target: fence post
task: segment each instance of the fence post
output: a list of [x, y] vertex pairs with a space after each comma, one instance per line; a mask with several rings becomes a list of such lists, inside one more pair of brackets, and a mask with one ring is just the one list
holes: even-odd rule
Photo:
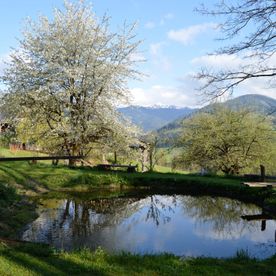
[[265, 180], [265, 166], [261, 165], [260, 166], [261, 180], [261, 182], [264, 182]]

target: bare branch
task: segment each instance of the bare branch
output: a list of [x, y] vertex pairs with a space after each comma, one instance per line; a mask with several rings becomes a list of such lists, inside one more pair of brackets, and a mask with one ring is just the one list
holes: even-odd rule
[[[196, 10], [205, 15], [209, 15], [223, 18], [224, 22], [220, 26], [223, 35], [221, 39], [229, 41], [230, 45], [219, 49], [212, 54], [217, 55], [236, 55], [244, 60], [244, 65], [237, 69], [213, 71], [209, 69], [203, 69], [195, 78], [205, 81], [200, 89], [204, 94], [213, 99], [225, 94], [232, 94], [235, 88], [242, 83], [250, 79], [259, 78], [269, 78], [271, 86], [275, 85], [276, 68], [272, 65], [276, 50], [276, 1], [272, 0], [242, 0], [237, 2], [225, 1], [220, 1], [213, 10], [209, 10], [203, 5]], [[231, 44], [232, 39], [236, 41]]]

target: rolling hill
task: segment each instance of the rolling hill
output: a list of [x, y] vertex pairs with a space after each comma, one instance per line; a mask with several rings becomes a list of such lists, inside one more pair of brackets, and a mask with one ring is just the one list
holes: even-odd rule
[[[249, 108], [249, 109], [259, 113], [266, 114], [271, 113], [276, 107], [276, 99], [274, 99], [270, 97], [265, 96], [256, 94], [247, 94], [249, 95], [245, 95], [229, 100], [223, 104], [225, 105], [225, 106], [232, 109]], [[275, 115], [276, 117], [276, 112]]]
[[[274, 121], [276, 126], [276, 100], [272, 98], [266, 96], [255, 94], [247, 94], [227, 101], [223, 103], [218, 104], [234, 110], [245, 108], [261, 114], [268, 114], [274, 117], [273, 121]], [[172, 144], [181, 132], [181, 130], [184, 120], [193, 115], [199, 112], [210, 112], [213, 108], [215, 104], [211, 104], [199, 109], [192, 113], [186, 115], [168, 124], [157, 130], [158, 135], [161, 142], [161, 146], [170, 145]]]

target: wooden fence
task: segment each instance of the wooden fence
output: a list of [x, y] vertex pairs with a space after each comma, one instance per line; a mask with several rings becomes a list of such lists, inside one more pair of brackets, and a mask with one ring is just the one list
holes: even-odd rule
[[19, 161], [34, 161], [51, 160], [78, 160], [83, 158], [83, 156], [43, 156], [39, 157], [38, 156], [34, 157], [0, 157], [0, 162], [4, 162]]

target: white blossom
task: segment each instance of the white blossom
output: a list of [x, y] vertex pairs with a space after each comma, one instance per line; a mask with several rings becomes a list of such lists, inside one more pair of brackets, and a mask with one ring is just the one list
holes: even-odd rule
[[12, 54], [10, 63], [3, 76], [2, 80], [8, 88], [7, 98], [17, 103], [17, 118], [22, 118], [29, 130], [36, 134], [37, 139], [41, 141], [50, 141], [57, 147], [63, 147], [69, 154], [84, 153], [90, 150], [92, 143], [100, 141], [109, 137], [116, 137], [115, 132], [125, 132], [129, 133], [122, 123], [116, 109], [117, 104], [128, 100], [129, 92], [127, 86], [128, 78], [138, 78], [140, 73], [135, 70], [134, 66], [137, 61], [132, 58], [137, 52], [140, 41], [135, 41], [134, 25], [128, 26], [124, 25], [120, 33], [113, 33], [109, 31], [110, 18], [106, 16], [99, 20], [92, 12], [91, 7], [86, 5], [81, 1], [76, 4], [65, 1], [64, 10], [54, 10], [54, 16], [52, 21], [42, 15], [37, 23], [29, 20], [18, 49]]

